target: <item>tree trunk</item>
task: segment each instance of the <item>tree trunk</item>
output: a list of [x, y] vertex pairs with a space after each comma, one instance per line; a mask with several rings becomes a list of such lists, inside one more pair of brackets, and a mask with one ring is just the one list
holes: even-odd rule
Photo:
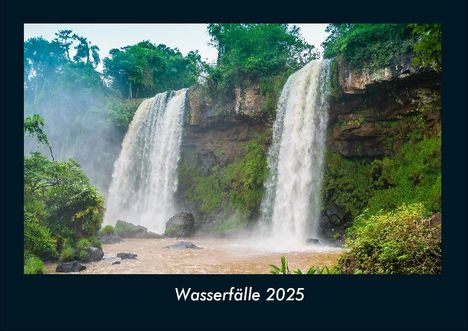
[[130, 81], [129, 84], [129, 99], [132, 99], [133, 98], [132, 93], [132, 85]]

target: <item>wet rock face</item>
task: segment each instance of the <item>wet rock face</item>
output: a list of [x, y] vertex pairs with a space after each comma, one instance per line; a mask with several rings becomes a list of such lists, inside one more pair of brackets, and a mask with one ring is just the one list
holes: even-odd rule
[[440, 128], [441, 92], [441, 76], [433, 71], [419, 71], [411, 67], [410, 59], [402, 57], [391, 66], [376, 72], [354, 72], [346, 64], [340, 63], [338, 67], [338, 80], [343, 93], [337, 97], [332, 97], [330, 101], [330, 119], [328, 133], [328, 145], [331, 150], [345, 157], [361, 157], [374, 158], [390, 155], [400, 146], [413, 138], [419, 139], [436, 132]]
[[233, 162], [245, 153], [243, 144], [253, 140], [257, 136], [266, 130], [268, 125], [264, 123], [251, 121], [246, 119], [243, 121], [221, 121], [210, 126], [187, 126], [184, 130], [184, 135], [181, 144], [181, 159], [193, 166], [195, 166], [205, 173], [213, 166], [224, 166]]

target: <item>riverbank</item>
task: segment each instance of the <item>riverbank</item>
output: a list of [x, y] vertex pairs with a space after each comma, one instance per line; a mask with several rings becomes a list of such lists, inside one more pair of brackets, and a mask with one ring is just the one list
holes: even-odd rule
[[[334, 265], [341, 253], [341, 249], [310, 245], [310, 249], [301, 249], [286, 251], [274, 251], [258, 249], [254, 249], [245, 242], [233, 239], [209, 238], [195, 238], [189, 241], [202, 249], [169, 249], [164, 247], [182, 241], [171, 238], [164, 238], [162, 239], [128, 239], [116, 244], [104, 244], [103, 248], [105, 255], [103, 260], [86, 264], [86, 269], [78, 274], [269, 274], [271, 270], [270, 264], [279, 265], [281, 256], [286, 256], [291, 270], [299, 269], [306, 270], [311, 266], [329, 266]], [[113, 258], [120, 252], [130, 252], [138, 255], [136, 259], [127, 259], [120, 261], [120, 264], [111, 264], [117, 260]], [[44, 271], [49, 274], [55, 272], [56, 264], [47, 264]]]

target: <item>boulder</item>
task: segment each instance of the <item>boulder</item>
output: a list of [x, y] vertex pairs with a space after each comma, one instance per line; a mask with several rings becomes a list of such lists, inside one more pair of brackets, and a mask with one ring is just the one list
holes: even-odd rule
[[308, 238], [306, 241], [306, 243], [311, 244], [320, 244], [320, 243], [319, 239], [313, 238]]
[[183, 241], [181, 242], [177, 242], [177, 243], [166, 246], [165, 247], [165, 248], [172, 249], [201, 249], [201, 248], [190, 242], [187, 242]]
[[100, 261], [103, 258], [104, 254], [103, 250], [99, 248], [95, 247], [88, 247], [86, 250], [88, 257], [87, 261], [90, 262]]
[[115, 226], [115, 233], [119, 236], [123, 238], [160, 238], [164, 236], [149, 231], [146, 227], [140, 225], [136, 225], [129, 222], [121, 221], [123, 220], [118, 220]]
[[168, 220], [166, 224], [165, 235], [171, 237], [188, 237], [193, 235], [195, 229], [194, 225], [195, 221], [193, 214], [186, 212], [182, 212], [175, 215]]
[[112, 261], [112, 265], [116, 265], [121, 263], [122, 262], [118, 260], [113, 262]]
[[72, 262], [67, 262], [59, 264], [56, 268], [56, 272], [62, 272], [66, 273], [71, 272], [79, 272], [86, 269], [86, 266], [83, 265], [77, 261], [70, 261]]
[[123, 260], [126, 259], [136, 259], [137, 255], [138, 254], [130, 253], [117, 253], [117, 257]]

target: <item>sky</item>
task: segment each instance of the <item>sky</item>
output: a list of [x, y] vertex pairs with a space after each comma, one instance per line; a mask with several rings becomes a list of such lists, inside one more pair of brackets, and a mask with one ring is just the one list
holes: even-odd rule
[[[202, 59], [211, 63], [215, 62], [217, 55], [217, 50], [208, 44], [209, 40], [206, 24], [63, 24], [24, 24], [24, 40], [33, 37], [43, 36], [46, 39], [51, 40], [55, 38], [55, 33], [59, 30], [70, 29], [79, 35], [87, 38], [93, 44], [97, 45], [100, 49], [100, 55], [102, 59], [108, 56], [110, 50], [112, 49], [134, 44], [143, 40], [148, 40], [156, 44], [164, 44], [170, 47], [179, 49], [184, 55], [193, 50], [199, 50]], [[294, 24], [300, 27], [302, 35], [306, 41], [322, 51], [321, 44], [329, 34], [324, 31], [327, 24]], [[98, 69], [102, 69], [102, 62]]]

